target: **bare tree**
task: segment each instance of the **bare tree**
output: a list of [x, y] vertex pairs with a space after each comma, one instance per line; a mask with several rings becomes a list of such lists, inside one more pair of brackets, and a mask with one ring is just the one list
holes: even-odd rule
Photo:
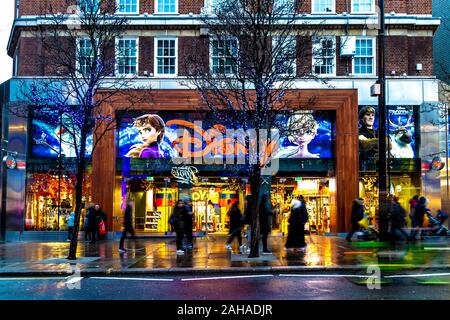
[[[302, 105], [298, 101], [294, 84], [301, 79], [318, 79], [312, 72], [311, 63], [307, 63], [316, 47], [324, 55], [334, 55], [333, 40], [321, 37], [318, 33], [307, 29], [300, 21], [301, 0], [237, 0], [233, 1], [218, 1], [215, 7], [203, 13], [201, 19], [203, 24], [201, 34], [209, 34], [192, 43], [192, 49], [188, 52], [185, 66], [188, 79], [186, 85], [195, 88], [199, 93], [210, 118], [228, 127], [256, 132], [253, 137], [244, 137], [247, 150], [256, 147], [256, 153], [247, 152], [245, 169], [248, 176], [252, 196], [251, 205], [251, 248], [250, 257], [259, 257], [259, 197], [265, 174], [264, 169], [268, 169], [274, 154], [275, 137], [268, 134], [263, 144], [257, 142], [274, 128], [278, 130], [280, 136], [294, 132], [298, 127], [296, 123], [287, 124], [279, 119], [280, 113], [286, 114], [295, 113], [314, 104], [314, 97]], [[310, 42], [311, 38], [316, 39], [318, 46]], [[325, 67], [318, 61], [317, 67]], [[212, 57], [209, 64], [209, 50]], [[324, 83], [326, 78], [320, 78]]]
[[[82, 187], [87, 165], [91, 159], [87, 154], [87, 140], [89, 135], [93, 135], [92, 155], [107, 131], [114, 130], [117, 124], [116, 113], [112, 110], [108, 110], [105, 106], [113, 104], [119, 95], [128, 99], [130, 108], [148, 97], [137, 93], [137, 89], [146, 89], [133, 87], [132, 82], [137, 75], [136, 64], [129, 52], [138, 49], [125, 43], [116, 49], [115, 43], [124, 33], [128, 25], [128, 20], [125, 16], [114, 15], [117, 9], [115, 0], [81, 0], [73, 7], [74, 0], [66, 0], [68, 11], [64, 13], [55, 12], [52, 7], [45, 10], [52, 13], [41, 16], [47, 21], [39, 27], [35, 35], [40, 41], [41, 52], [36, 52], [42, 62], [41, 72], [47, 77], [22, 85], [22, 106], [14, 108], [15, 112], [20, 111], [26, 117], [30, 111], [34, 117], [44, 117], [47, 122], [58, 124], [63, 128], [67, 137], [62, 142], [73, 150], [76, 162], [75, 211], [75, 225], [69, 251], [68, 259], [76, 259], [77, 240], [79, 231], [82, 203]], [[118, 66], [116, 70], [116, 57], [119, 57]], [[43, 137], [41, 143], [45, 143], [45, 137]]]

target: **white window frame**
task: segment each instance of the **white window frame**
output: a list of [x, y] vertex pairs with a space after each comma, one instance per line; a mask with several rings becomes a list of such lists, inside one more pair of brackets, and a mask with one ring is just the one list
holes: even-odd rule
[[355, 73], [356, 61], [356, 54], [354, 58], [353, 57], [352, 66], [352, 74], [357, 77], [372, 76], [376, 75], [377, 69], [377, 50], [376, 52], [377, 46], [376, 37], [372, 37], [368, 36], [367, 37], [361, 36], [359, 37], [355, 37], [355, 51], [356, 49], [356, 42], [359, 40], [370, 40], [372, 41], [373, 53], [373, 68], [372, 73], [367, 73], [363, 74], [361, 73], [357, 74]]
[[174, 0], [175, 2], [175, 12], [159, 12], [159, 5], [160, 1], [164, 1], [162, 0], [155, 0], [155, 6], [154, 10], [155, 14], [161, 14], [168, 15], [179, 14], [179, 0]]
[[[218, 73], [213, 72], [213, 41], [218, 41], [220, 40], [214, 37], [211, 37], [209, 43], [209, 69], [212, 75], [220, 75], [222, 74]], [[228, 38], [223, 38], [225, 39], [221, 39], [221, 41], [232, 40], [236, 41], [237, 49], [237, 54], [239, 54], [239, 48], [240, 48], [238, 39]], [[223, 75], [230, 76], [231, 76], [235, 73], [223, 73]], [[239, 68], [239, 65], [237, 65], [236, 68]], [[238, 61], [238, 58], [235, 60]]]
[[140, 13], [140, 4], [139, 0], [135, 0], [136, 2], [136, 12], [120, 12], [120, 0], [116, 0], [116, 2], [117, 10], [115, 14], [124, 15], [135, 15]]
[[[314, 39], [313, 40], [313, 44], [312, 65], [312, 73], [317, 76], [321, 76], [325, 77], [332, 76], [336, 76], [336, 72], [337, 66], [336, 68], [337, 58], [337, 46], [336, 37], [332, 36], [321, 36], [323, 37], [318, 37]], [[318, 60], [316, 54], [317, 50], [322, 50], [322, 42], [318, 43], [317, 41], [321, 41], [323, 40], [332, 40], [333, 44], [334, 55], [333, 56], [333, 66], [332, 73], [316, 73], [315, 70], [316, 65]], [[320, 49], [319, 47], [320, 44]]]
[[[81, 67], [79, 63], [80, 61], [80, 55], [79, 57], [80, 49], [80, 42], [86, 40], [90, 41], [89, 37], [85, 36], [82, 36], [77, 39], [77, 43], [76, 50], [77, 50], [76, 55], [76, 69], [79, 76], [83, 76], [87, 73], [81, 73], [80, 70]], [[98, 40], [97, 43], [98, 45]]]
[[[178, 75], [178, 65], [179, 61], [178, 46], [178, 38], [173, 36], [169, 37], [155, 37], [154, 40], [154, 75], [158, 77], [168, 78], [177, 77]], [[158, 73], [158, 40], [175, 40], [175, 72], [174, 74], [170, 74]]]
[[372, 10], [370, 11], [356, 11], [354, 10], [355, 6], [355, 1], [362, 1], [360, 0], [351, 0], [351, 10], [352, 14], [374, 14], [375, 12], [375, 0], [371, 0], [371, 6]]
[[331, 0], [332, 4], [332, 11], [328, 12], [321, 11], [317, 11], [315, 10], [316, 4], [317, 1], [323, 1], [325, 0], [313, 0], [312, 3], [311, 13], [314, 14], [335, 14], [336, 12], [336, 0]]
[[[293, 62], [292, 67], [293, 65], [293, 71], [291, 74], [285, 73], [280, 74], [279, 76], [290, 76], [288, 77], [296, 76], [297, 74], [297, 54], [294, 56], [296, 57]], [[298, 39], [295, 36], [291, 35], [293, 36], [288, 36], [285, 38], [289, 38], [287, 37], [293, 38], [294, 44], [295, 49], [294, 47], [295, 52], [297, 52], [297, 43]], [[272, 41], [271, 46], [272, 44], [272, 50], [276, 45], [277, 40], [278, 42], [279, 37], [275, 36], [273, 38], [272, 36]], [[272, 65], [274, 65], [276, 61], [272, 61]]]
[[[126, 37], [120, 37], [115, 39], [115, 75], [119, 77], [134, 77], [139, 75], [139, 37], [128, 36]], [[119, 49], [118, 45], [120, 40], [135, 40], [136, 42], [136, 73], [130, 74], [125, 74], [119, 73]]]

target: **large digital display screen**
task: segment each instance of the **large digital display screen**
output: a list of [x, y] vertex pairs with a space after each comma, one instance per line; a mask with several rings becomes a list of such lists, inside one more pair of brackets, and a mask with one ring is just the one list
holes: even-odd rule
[[[76, 157], [75, 142], [75, 136], [76, 136], [80, 136], [79, 131], [74, 133], [76, 134], [69, 133], [71, 127], [70, 125], [70, 116], [66, 114], [60, 116], [53, 110], [49, 109], [45, 109], [34, 112], [32, 120], [32, 131], [31, 152], [33, 157], [58, 157], [60, 153], [67, 158]], [[92, 152], [93, 140], [92, 134], [89, 134], [86, 143], [86, 156], [90, 156]], [[79, 149], [79, 137], [77, 145]]]
[[[243, 146], [238, 144], [229, 149], [230, 143], [236, 143], [237, 136], [228, 136], [228, 130], [237, 128], [227, 128], [223, 125], [211, 123], [203, 113], [144, 113], [136, 115], [126, 115], [122, 117], [118, 134], [119, 146], [119, 157], [140, 158], [168, 158], [184, 156], [200, 156], [211, 155], [216, 157], [233, 156], [238, 157], [243, 155], [247, 152]], [[304, 111], [289, 116], [279, 115], [286, 125], [295, 128], [290, 133], [280, 136], [280, 142], [275, 156], [281, 158], [332, 158], [332, 126], [334, 121], [330, 114], [322, 112], [308, 112]]]

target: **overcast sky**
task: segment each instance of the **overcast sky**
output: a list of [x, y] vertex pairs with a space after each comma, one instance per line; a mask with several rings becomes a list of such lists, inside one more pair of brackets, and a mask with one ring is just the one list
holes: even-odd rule
[[14, 0], [0, 0], [0, 84], [12, 77], [12, 59], [7, 54], [6, 50], [13, 21], [14, 17]]

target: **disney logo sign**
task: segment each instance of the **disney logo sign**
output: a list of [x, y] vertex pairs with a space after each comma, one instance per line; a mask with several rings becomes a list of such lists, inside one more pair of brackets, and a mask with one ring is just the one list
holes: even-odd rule
[[172, 168], [171, 172], [173, 176], [177, 181], [181, 183], [192, 184], [196, 184], [199, 182], [198, 175], [198, 170], [196, 167], [190, 166], [184, 166], [180, 167], [176, 167]]

